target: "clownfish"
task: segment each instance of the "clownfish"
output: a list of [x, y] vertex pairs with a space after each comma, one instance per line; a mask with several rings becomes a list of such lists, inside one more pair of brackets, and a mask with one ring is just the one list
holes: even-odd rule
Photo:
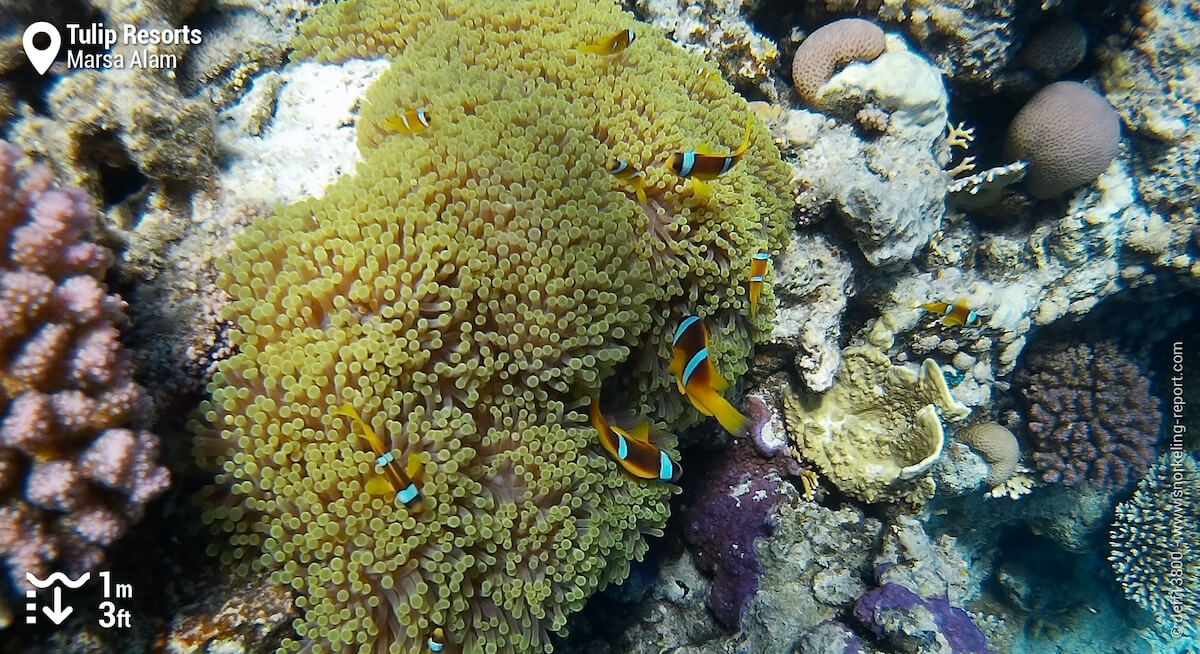
[[695, 151], [673, 152], [667, 157], [666, 164], [671, 171], [681, 177], [691, 179], [696, 193], [703, 197], [709, 197], [711, 193], [704, 181], [714, 179], [731, 169], [741, 158], [749, 146], [753, 119], [747, 118], [745, 135], [742, 143], [734, 152], [724, 155], [715, 154], [705, 145], [699, 145]]
[[964, 299], [953, 303], [939, 302], [922, 304], [918, 307], [926, 311], [942, 315], [941, 321], [943, 325], [948, 326], [964, 325], [970, 327], [978, 326], [982, 323], [980, 317], [976, 311], [970, 309]]
[[423, 507], [422, 497], [415, 480], [419, 479], [422, 466], [419, 457], [415, 454], [411, 454], [402, 470], [393, 453], [385, 447], [384, 443], [360, 417], [353, 407], [348, 404], [344, 404], [339, 408], [333, 411], [331, 415], [340, 415], [350, 418], [359, 428], [363, 437], [369, 444], [377, 458], [376, 463], [379, 475], [370, 478], [365, 488], [370, 495], [385, 495], [394, 493], [396, 499], [413, 513], [420, 512]]
[[694, 315], [683, 320], [676, 331], [673, 340], [673, 359], [668, 369], [671, 373], [675, 374], [679, 391], [684, 394], [701, 413], [715, 417], [726, 430], [736, 436], [745, 432], [748, 422], [746, 417], [739, 412], [719, 394], [729, 386], [714, 368], [708, 354], [708, 332], [701, 320]]
[[635, 169], [623, 160], [617, 159], [607, 167], [607, 171], [615, 177], [627, 181], [634, 189], [639, 202], [646, 205], [647, 201], [643, 179], [643, 172]]
[[601, 445], [628, 473], [638, 478], [669, 482], [676, 482], [682, 473], [682, 468], [663, 450], [649, 442], [650, 425], [648, 421], [642, 420], [631, 430], [627, 431], [608, 422], [600, 411], [597, 398], [592, 400], [590, 411], [590, 422], [599, 434]]
[[444, 631], [440, 626], [433, 629], [433, 631], [427, 641], [427, 651], [431, 654], [440, 654], [445, 648], [446, 641]]
[[400, 114], [392, 116], [386, 119], [385, 124], [387, 128], [395, 132], [410, 134], [420, 133], [429, 127], [430, 123], [429, 118], [423, 107], [415, 109], [410, 109]]
[[757, 302], [764, 282], [764, 277], [770, 257], [769, 253], [765, 251], [761, 251], [756, 253], [752, 256], [749, 286], [749, 294], [752, 316], [756, 313]]
[[627, 28], [609, 36], [583, 45], [577, 46], [579, 50], [588, 53], [602, 55], [614, 55], [622, 52], [632, 44], [637, 37], [632, 28]]

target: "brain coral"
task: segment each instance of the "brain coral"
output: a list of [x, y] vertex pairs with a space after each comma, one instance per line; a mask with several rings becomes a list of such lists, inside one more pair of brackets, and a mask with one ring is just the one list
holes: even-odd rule
[[1120, 121], [1116, 112], [1105, 98], [1078, 82], [1064, 81], [1050, 84], [1032, 97], [1021, 109], [1011, 123], [1007, 134], [1006, 154], [1010, 159], [1029, 161], [1026, 184], [1031, 194], [1039, 198], [1049, 198], [1092, 181], [1108, 167], [1119, 149]]
[[1161, 420], [1158, 399], [1150, 393], [1150, 382], [1131, 361], [1107, 343], [1096, 344], [1056, 345], [1031, 352], [1013, 381], [1027, 402], [1027, 430], [1031, 438], [1032, 461], [1044, 481], [1073, 486], [1086, 480], [1099, 488], [1120, 489], [1143, 476], [1154, 458]]
[[801, 43], [794, 55], [792, 65], [793, 83], [798, 94], [809, 104], [815, 103], [818, 90], [833, 74], [837, 66], [856, 60], [872, 60], [879, 56], [885, 48], [885, 38], [882, 29], [870, 21], [854, 18], [848, 18], [835, 21], [815, 30]]
[[[357, 131], [364, 162], [316, 198], [288, 206], [244, 233], [219, 282], [229, 291], [238, 353], [220, 364], [199, 424], [198, 458], [219, 471], [207, 518], [234, 544], [220, 556], [241, 571], [260, 566], [300, 592], [299, 646], [311, 651], [418, 652], [437, 625], [461, 652], [547, 652], [550, 638], [595, 589], [627, 576], [629, 560], [646, 551], [642, 536], [664, 525], [672, 487], [631, 478], [603, 453], [580, 408], [593, 396], [679, 424], [686, 417], [668, 375], [670, 329], [691, 312], [710, 319], [715, 358], [726, 377], [744, 372], [754, 327], [749, 321], [745, 282], [755, 248], [780, 249], [784, 242], [788, 172], [761, 127], [741, 163], [716, 181], [708, 203], [657, 163], [671, 150], [692, 148], [705, 139], [718, 148], [741, 142], [748, 107], [725, 83], [696, 77], [698, 62], [606, 2], [351, 1], [323, 6], [305, 23], [297, 54], [335, 60], [353, 56], [391, 56], [393, 65], [368, 92]], [[419, 457], [424, 508], [416, 513], [367, 492], [375, 457], [344, 420], [329, 413], [348, 401], [401, 458]], [[636, 43], [619, 58], [582, 53], [574, 47], [628, 27], [638, 32]], [[424, 106], [433, 124], [419, 135], [390, 133], [383, 125], [392, 114]], [[604, 168], [614, 156], [645, 170], [646, 204]], [[760, 310], [756, 329], [765, 329], [771, 313]]]
[[[128, 424], [144, 417], [148, 406], [144, 390], [132, 381], [130, 360], [120, 345], [117, 325], [124, 320], [124, 303], [119, 296], [108, 294], [101, 280], [112, 256], [106, 249], [81, 237], [94, 226], [97, 215], [88, 196], [78, 189], [56, 187], [46, 167], [20, 165], [21, 151], [0, 140], [0, 407], [0, 563], [6, 564], [14, 588], [27, 588], [26, 571], [42, 577], [57, 569], [75, 576], [103, 561], [103, 548], [119, 537], [129, 523], [140, 518], [146, 504], [166, 489], [170, 480], [168, 469], [157, 465], [159, 439], [151, 433], [127, 429]], [[0, 597], [7, 585], [0, 581]]]
[[1200, 486], [1200, 469], [1194, 456], [1181, 451], [1175, 451], [1161, 457], [1151, 471], [1139, 484], [1132, 497], [1118, 506], [1110, 532], [1110, 562], [1126, 596], [1153, 614], [1162, 625], [1186, 627], [1194, 633], [1196, 623], [1200, 620]]
[[1010, 430], [994, 422], [986, 422], [966, 427], [957, 434], [958, 438], [977, 452], [988, 464], [989, 474], [985, 482], [989, 489], [994, 488], [1008, 480], [1015, 472], [1021, 456], [1018, 441]]
[[1024, 64], [1048, 80], [1056, 79], [1074, 68], [1081, 63], [1087, 52], [1087, 35], [1078, 22], [1065, 18], [1060, 18], [1045, 25], [1034, 34], [1021, 52], [1020, 57]]

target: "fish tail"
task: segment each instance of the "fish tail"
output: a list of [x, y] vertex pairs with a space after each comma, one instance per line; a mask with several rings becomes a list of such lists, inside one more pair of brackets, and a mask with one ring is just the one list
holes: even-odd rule
[[756, 313], [759, 295], [760, 295], [762, 282], [753, 282], [752, 280], [749, 291], [749, 296], [751, 308], [751, 315], [755, 315]]
[[693, 394], [698, 401], [697, 405], [703, 404], [702, 412], [715, 417], [725, 430], [736, 437], [744, 434], [748, 426], [748, 419], [736, 409], [722, 396], [715, 389], [707, 388], [703, 388], [695, 390]]

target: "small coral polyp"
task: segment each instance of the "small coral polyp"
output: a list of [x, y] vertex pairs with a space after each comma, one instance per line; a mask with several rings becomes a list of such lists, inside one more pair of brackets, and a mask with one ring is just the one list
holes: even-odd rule
[[[583, 410], [594, 397], [677, 427], [692, 419], [666, 371], [672, 331], [684, 315], [700, 315], [715, 324], [712, 358], [727, 378], [744, 371], [752, 337], [762, 337], [766, 321], [750, 321], [746, 282], [752, 253], [782, 249], [788, 214], [787, 171], [762, 128], [754, 129], [743, 161], [712, 184], [713, 195], [702, 202], [688, 184], [654, 163], [656, 156], [711, 141], [740, 143], [748, 109], [728, 85], [694, 78], [700, 64], [610, 5], [581, 2], [349, 2], [323, 6], [307, 22], [296, 52], [335, 61], [351, 56], [393, 56], [394, 64], [368, 92], [357, 130], [363, 163], [316, 198], [288, 206], [245, 232], [222, 272], [238, 353], [219, 365], [198, 429], [198, 457], [218, 474], [207, 518], [233, 545], [216, 551], [237, 570], [264, 569], [297, 591], [304, 614], [285, 650], [424, 653], [428, 637], [442, 628], [449, 652], [549, 652], [550, 638], [598, 587], [621, 580], [665, 522], [674, 486], [630, 476], [603, 452]], [[338, 409], [348, 403], [399, 461], [419, 460], [420, 509], [409, 510], [399, 498], [378, 493], [377, 453]], [[616, 59], [583, 53], [576, 46], [632, 26], [639, 38]], [[605, 168], [613, 157], [646, 166], [646, 203]], [[416, 134], [387, 129], [390, 117], [419, 106], [433, 117], [429, 128]]]

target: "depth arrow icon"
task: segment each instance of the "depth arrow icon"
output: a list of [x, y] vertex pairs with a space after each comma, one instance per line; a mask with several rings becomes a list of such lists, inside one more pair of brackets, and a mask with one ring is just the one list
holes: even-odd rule
[[73, 608], [69, 605], [65, 607], [62, 606], [61, 593], [62, 589], [56, 586], [53, 590], [53, 608], [48, 606], [41, 608], [45, 614], [54, 624], [59, 625], [73, 612]]

